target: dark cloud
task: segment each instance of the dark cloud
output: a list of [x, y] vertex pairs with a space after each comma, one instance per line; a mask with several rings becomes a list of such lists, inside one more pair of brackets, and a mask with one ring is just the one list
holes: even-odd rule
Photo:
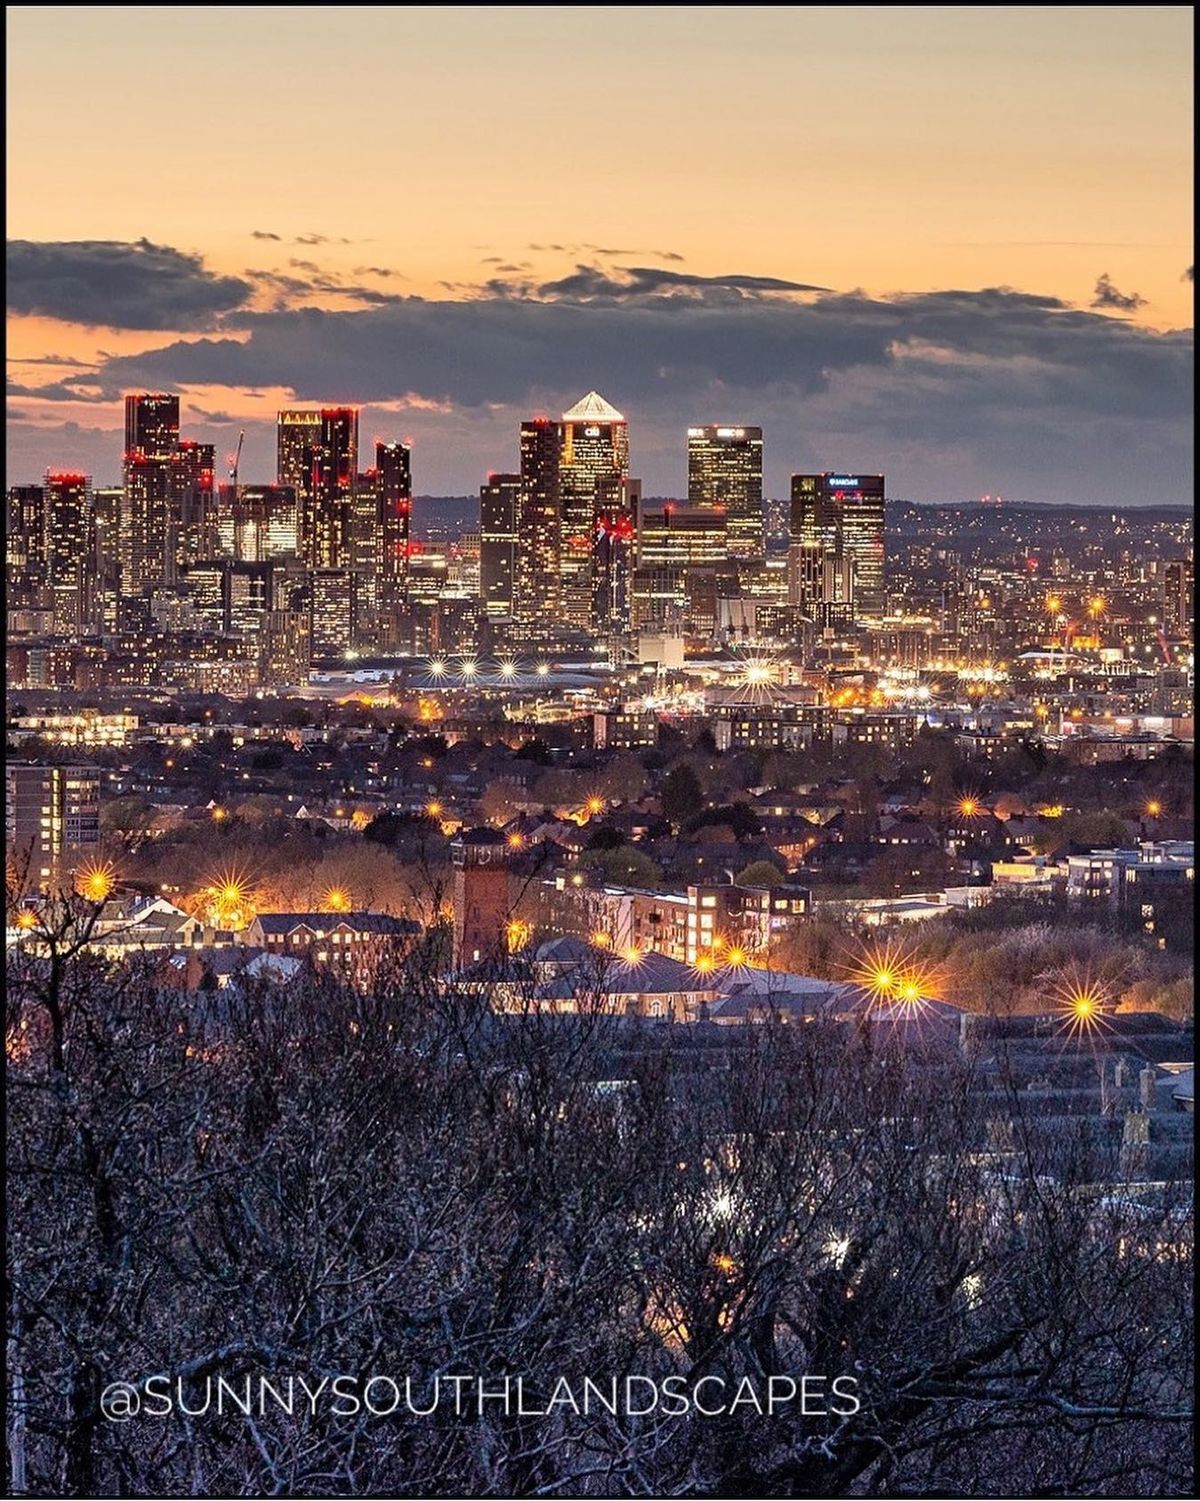
[[7, 306], [11, 312], [39, 315], [87, 325], [140, 330], [186, 330], [214, 328], [219, 315], [244, 304], [251, 291], [250, 283], [238, 277], [219, 276], [205, 269], [202, 258], [142, 239], [136, 242], [96, 241], [52, 242], [10, 241], [8, 245]]
[[[1186, 496], [1190, 461], [1191, 334], [1154, 332], [1125, 318], [1071, 307], [1059, 299], [1001, 287], [890, 296], [806, 291], [807, 284], [746, 276], [706, 278], [637, 267], [602, 272], [586, 266], [579, 287], [554, 283], [546, 295], [507, 272], [453, 300], [400, 297], [337, 284], [336, 292], [361, 304], [343, 311], [293, 305], [316, 285], [310, 277], [257, 273], [287, 304], [270, 311], [237, 310], [223, 320], [231, 336], [172, 341], [144, 354], [110, 359], [98, 370], [18, 393], [47, 401], [110, 400], [130, 388], [289, 388], [300, 401], [345, 400], [394, 410], [372, 418], [390, 432], [396, 403], [409, 402], [403, 425], [419, 439], [424, 489], [461, 494], [484, 471], [512, 464], [517, 418], [531, 411], [560, 409], [594, 386], [630, 416], [636, 470], [654, 493], [673, 493], [682, 483], [682, 430], [695, 420], [761, 422], [766, 432], [769, 493], [784, 496], [792, 467], [870, 467], [889, 473], [895, 495], [956, 500], [991, 491], [1019, 498], [1120, 502]], [[597, 276], [616, 285], [617, 293], [597, 291]], [[269, 432], [260, 438], [269, 469]]]
[[1131, 312], [1145, 305], [1146, 301], [1139, 293], [1123, 294], [1115, 286], [1107, 273], [1103, 273], [1097, 280], [1091, 307], [1097, 309], [1108, 309]]
[[254, 230], [251, 237], [257, 240], [276, 241], [281, 241], [282, 237], [278, 234], [268, 231]]
[[96, 404], [104, 404], [110, 399], [107, 388], [94, 371], [86, 371], [75, 375], [63, 377], [56, 381], [38, 386], [23, 385], [13, 381], [7, 381], [7, 394], [25, 397], [34, 397], [46, 401], [90, 402]]
[[[247, 271], [246, 275], [259, 287], [275, 294], [274, 311], [280, 312], [298, 303], [304, 303], [314, 298], [341, 297], [367, 305], [381, 305], [404, 300], [401, 294], [382, 292], [376, 289], [345, 281], [336, 273], [324, 269], [314, 262], [292, 258], [288, 264], [292, 269], [308, 273], [303, 277], [277, 271], [259, 270]], [[232, 315], [224, 321], [230, 326], [237, 326], [239, 315]]]
[[11, 364], [74, 367], [89, 365], [93, 363], [76, 357], [51, 353], [38, 356], [7, 356], [7, 363]]
[[355, 267], [354, 275], [373, 275], [382, 278], [397, 278], [403, 280], [409, 279], [405, 274], [394, 269], [376, 266]]
[[547, 298], [613, 299], [634, 298], [671, 290], [684, 291], [699, 295], [719, 294], [723, 296], [752, 297], [775, 293], [821, 292], [829, 289], [777, 278], [739, 274], [704, 276], [653, 267], [621, 267], [610, 272], [591, 265], [579, 264], [572, 275], [542, 284], [538, 289], [540, 296]]

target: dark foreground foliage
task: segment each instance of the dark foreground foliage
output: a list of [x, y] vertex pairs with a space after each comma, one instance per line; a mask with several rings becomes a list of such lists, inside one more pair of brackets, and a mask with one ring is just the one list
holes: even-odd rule
[[[916, 1067], [910, 1055], [830, 1025], [751, 1027], [735, 1045], [694, 1028], [626, 1024], [591, 1016], [490, 1015], [480, 995], [441, 992], [417, 958], [381, 971], [367, 994], [313, 978], [288, 988], [165, 994], [134, 966], [111, 970], [79, 952], [65, 927], [49, 953], [16, 966], [9, 987], [9, 1460], [11, 1489], [41, 1496], [660, 1495], [734, 1496], [1182, 1494], [1190, 1489], [1190, 1215], [1172, 1190], [1121, 1185], [1126, 1164], [1068, 1126], [1048, 1132], [1012, 1099], [1011, 1128], [983, 1120], [966, 1062]], [[434, 1375], [526, 1376], [530, 1385], [637, 1374], [740, 1377], [804, 1372], [855, 1377], [863, 1408], [850, 1416], [613, 1414], [372, 1416], [257, 1414], [107, 1421], [98, 1400], [108, 1381], [184, 1377], [194, 1406], [207, 1378], [391, 1374], [426, 1390]]]

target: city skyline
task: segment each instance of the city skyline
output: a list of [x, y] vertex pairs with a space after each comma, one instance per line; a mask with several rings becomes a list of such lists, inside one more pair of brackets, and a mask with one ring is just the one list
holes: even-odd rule
[[[61, 466], [116, 480], [111, 439], [124, 389], [178, 389], [188, 430], [223, 454], [246, 428], [244, 473], [267, 480], [278, 408], [358, 404], [365, 435], [413, 439], [422, 493], [469, 494], [487, 469], [512, 469], [511, 430], [529, 412], [560, 412], [579, 390], [602, 389], [639, 424], [638, 470], [648, 493], [683, 494], [677, 431], [711, 421], [764, 427], [766, 494], [785, 497], [789, 473], [840, 466], [888, 474], [902, 497], [946, 503], [998, 492], [1019, 501], [1134, 503], [1186, 497], [1190, 459], [1190, 98], [1187, 7], [1100, 8], [1082, 26], [1074, 7], [831, 8], [700, 10], [686, 27], [669, 8], [566, 10], [544, 35], [522, 7], [449, 16], [443, 7], [298, 13], [278, 36], [272, 8], [239, 7], [234, 40], [221, 7], [177, 19], [211, 107], [141, 143], [147, 170], [129, 181], [122, 144], [130, 119], [110, 109], [81, 144], [68, 105], [96, 69], [150, 113], [172, 85], [166, 47], [133, 7], [72, 16], [87, 42], [65, 60], [53, 57], [59, 9], [12, 8], [8, 26], [25, 62], [12, 76], [10, 120], [39, 118], [10, 178], [10, 476], [20, 482]], [[503, 66], [534, 69], [543, 82], [518, 122], [497, 118], [483, 81]], [[362, 78], [352, 132], [305, 85], [328, 58]], [[423, 61], [405, 77], [405, 109], [372, 102], [370, 82], [399, 52]], [[288, 66], [251, 76], [239, 56], [266, 39]], [[338, 200], [314, 210], [307, 183], [337, 165]], [[846, 108], [845, 87], [859, 100], [887, 99], [888, 144], [875, 144], [875, 106]], [[287, 128], [291, 89], [307, 98], [302, 137]], [[655, 80], [679, 97], [663, 118]], [[253, 173], [237, 143], [254, 139]]]

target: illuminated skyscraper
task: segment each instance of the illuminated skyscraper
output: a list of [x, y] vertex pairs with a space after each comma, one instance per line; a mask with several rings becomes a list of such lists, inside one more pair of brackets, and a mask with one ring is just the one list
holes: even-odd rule
[[763, 445], [761, 427], [713, 426], [688, 428], [688, 506], [725, 511], [727, 518], [729, 554], [734, 557], [751, 558], [761, 557], [764, 549], [764, 523], [762, 477]]
[[173, 472], [174, 508], [176, 527], [176, 563], [180, 566], [215, 556], [217, 548], [216, 501], [214, 478], [215, 457], [213, 445], [180, 439], [174, 457]]
[[1192, 565], [1185, 559], [1167, 560], [1163, 566], [1163, 595], [1162, 602], [1164, 630], [1170, 636], [1180, 638], [1190, 638], [1193, 631], [1193, 612], [1194, 586]]
[[591, 629], [613, 643], [632, 628], [633, 580], [637, 548], [637, 516], [641, 501], [641, 481], [607, 476], [597, 482], [597, 515], [593, 541]]
[[135, 393], [125, 396], [125, 456], [136, 455], [144, 459], [168, 461], [174, 458], [179, 445], [179, 396], [163, 393]]
[[89, 479], [82, 473], [48, 472], [45, 477], [45, 582], [52, 592], [56, 630], [73, 635], [84, 633], [90, 628], [94, 550]]
[[347, 568], [352, 560], [352, 517], [358, 446], [358, 409], [340, 407], [315, 410], [284, 410], [277, 415], [277, 483], [295, 488], [298, 500], [301, 555], [312, 568]]
[[175, 572], [175, 551], [172, 522], [172, 473], [169, 465], [157, 460], [135, 458], [126, 460], [121, 527], [122, 593], [128, 598], [138, 597], [173, 580]]
[[236, 489], [229, 485], [221, 487], [217, 523], [219, 554], [238, 561], [261, 562], [296, 556], [298, 548], [298, 517], [295, 490], [288, 486], [274, 485], [239, 485]]
[[342, 657], [353, 645], [356, 631], [355, 608], [355, 579], [351, 569], [315, 569], [310, 573], [311, 649], [313, 657]]
[[277, 417], [277, 484], [292, 488], [299, 495], [311, 471], [313, 454], [321, 447], [322, 413], [318, 409], [280, 410]]
[[520, 490], [516, 529], [517, 537], [513, 594], [513, 619], [518, 633], [528, 639], [561, 626], [560, 607], [561, 510], [560, 497], [560, 424], [541, 416], [520, 424]]
[[517, 525], [520, 506], [521, 478], [520, 474], [492, 474], [480, 490], [480, 579], [479, 592], [487, 617], [506, 621], [512, 617], [518, 541]]
[[563, 414], [559, 475], [562, 521], [561, 566], [561, 616], [568, 625], [587, 630], [593, 626], [593, 559], [602, 481], [629, 479], [628, 425], [622, 415], [594, 390]]
[[18, 485], [7, 490], [6, 555], [9, 589], [13, 590], [33, 580], [28, 576], [35, 575], [39, 578], [45, 559], [45, 491], [42, 485]]
[[[791, 547], [803, 549], [809, 559], [806, 572], [813, 577], [818, 566], [824, 578], [828, 562], [834, 566], [833, 578], [842, 580], [837, 591], [842, 599], [823, 598], [823, 604], [850, 603], [844, 595], [851, 594], [855, 616], [879, 617], [886, 613], [884, 515], [884, 475], [850, 475], [846, 474], [792, 475]], [[793, 581], [802, 569], [800, 559], [792, 568]], [[845, 588], [845, 564], [851, 569], [849, 589]]]
[[122, 592], [128, 599], [144, 595], [152, 589], [175, 581], [178, 523], [176, 499], [176, 462], [179, 446], [179, 397], [161, 393], [128, 394], [125, 399], [124, 491], [120, 539]]
[[95, 580], [93, 610], [97, 626], [102, 633], [113, 632], [118, 628], [121, 591], [121, 521], [124, 505], [124, 492], [121, 486], [95, 487], [91, 495], [93, 553], [91, 564]]
[[408, 594], [412, 500], [411, 449], [401, 442], [376, 442], [374, 471], [376, 502], [378, 593], [379, 608], [386, 612], [393, 612], [406, 606]]
[[637, 519], [637, 563], [633, 584], [633, 619], [636, 626], [683, 621], [688, 613], [689, 586], [703, 574], [711, 583], [714, 571], [729, 562], [728, 514], [721, 508], [701, 508], [666, 502], [653, 508], [639, 505]]

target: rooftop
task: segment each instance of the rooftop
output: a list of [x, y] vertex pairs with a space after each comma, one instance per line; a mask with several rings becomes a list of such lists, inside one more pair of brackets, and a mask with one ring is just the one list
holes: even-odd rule
[[601, 422], [625, 422], [625, 417], [597, 392], [592, 390], [572, 407], [563, 413], [563, 421]]

